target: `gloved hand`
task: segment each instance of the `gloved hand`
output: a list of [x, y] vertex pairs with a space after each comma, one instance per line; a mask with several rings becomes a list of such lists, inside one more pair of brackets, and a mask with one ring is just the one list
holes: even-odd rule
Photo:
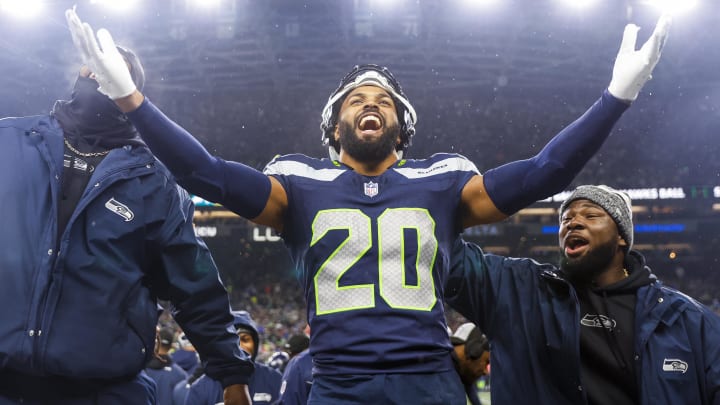
[[639, 27], [633, 24], [628, 24], [625, 29], [619, 52], [614, 65], [612, 78], [608, 88], [609, 93], [619, 99], [627, 101], [634, 101], [645, 83], [652, 78], [652, 72], [657, 63], [666, 40], [671, 22], [671, 17], [666, 14], [660, 17], [653, 33], [644, 45], [639, 50], [635, 50]]
[[66, 17], [73, 41], [85, 63], [93, 74], [95, 79], [99, 84], [99, 91], [114, 100], [129, 96], [136, 90], [136, 86], [132, 79], [127, 63], [119, 52], [110, 33], [104, 29], [100, 29], [97, 33], [97, 40], [99, 40], [100, 46], [96, 40], [93, 30], [89, 24], [82, 23], [74, 9], [67, 9]]

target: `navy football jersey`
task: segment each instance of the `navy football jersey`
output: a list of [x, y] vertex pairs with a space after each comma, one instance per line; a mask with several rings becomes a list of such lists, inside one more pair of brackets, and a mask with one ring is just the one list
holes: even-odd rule
[[449, 353], [451, 349], [444, 318], [443, 287], [453, 241], [462, 230], [459, 213], [461, 192], [468, 180], [478, 173], [475, 165], [462, 156], [454, 154], [438, 154], [424, 160], [400, 160], [380, 176], [368, 177], [359, 174], [341, 162], [298, 155], [279, 156], [267, 165], [265, 173], [275, 177], [287, 192], [288, 204], [282, 237], [289, 250], [308, 304], [308, 319], [312, 333], [310, 347], [316, 374], [417, 373], [446, 371], [452, 369]]

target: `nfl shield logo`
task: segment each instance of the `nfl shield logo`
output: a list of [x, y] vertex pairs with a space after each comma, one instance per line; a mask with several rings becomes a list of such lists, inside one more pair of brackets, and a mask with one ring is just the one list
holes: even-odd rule
[[370, 181], [371, 182], [364, 183], [364, 194], [370, 197], [375, 197], [378, 193], [378, 183], [377, 183]]

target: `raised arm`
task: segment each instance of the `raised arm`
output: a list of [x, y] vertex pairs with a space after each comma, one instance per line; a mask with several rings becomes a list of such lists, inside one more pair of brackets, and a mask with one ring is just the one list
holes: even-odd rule
[[151, 150], [170, 170], [182, 186], [192, 193], [211, 201], [221, 204], [230, 210], [257, 223], [270, 226], [280, 231], [283, 225], [282, 221], [287, 204], [287, 195], [280, 183], [259, 171], [237, 162], [229, 162], [212, 155], [189, 133], [166, 116], [139, 92], [132, 80], [130, 73], [109, 32], [103, 29], [99, 30], [96, 39], [93, 29], [86, 23], [82, 23], [73, 9], [65, 11], [73, 41], [85, 63], [93, 73], [100, 86], [98, 90], [115, 101], [118, 106], [129, 118]]
[[[228, 209], [257, 223], [270, 226], [280, 231], [283, 229], [282, 219], [287, 205], [287, 196], [284, 189], [277, 180], [241, 163], [224, 160], [210, 154], [191, 134], [171, 120], [137, 91], [127, 97], [115, 101], [127, 115], [137, 129], [152, 152], [164, 163], [177, 179], [179, 184], [192, 193], [208, 200], [221, 204]], [[139, 99], [140, 105], [132, 109], [126, 107], [134, 106]]]
[[463, 224], [467, 226], [498, 221], [537, 201], [553, 195], [565, 189], [589, 160], [600, 148], [609, 135], [612, 128], [632, 101], [636, 99], [643, 85], [651, 78], [651, 74], [658, 61], [669, 30], [671, 19], [665, 15], [660, 18], [652, 35], [639, 50], [635, 50], [638, 27], [631, 24], [626, 27], [620, 49], [616, 59], [610, 84], [599, 100], [583, 115], [556, 135], [538, 154], [530, 159], [512, 162], [488, 171], [482, 177], [478, 176], [467, 183], [463, 191], [462, 200], [464, 207]]

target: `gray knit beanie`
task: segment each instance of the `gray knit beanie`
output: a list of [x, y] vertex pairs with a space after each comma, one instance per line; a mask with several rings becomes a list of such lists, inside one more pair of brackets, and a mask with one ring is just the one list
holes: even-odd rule
[[617, 225], [621, 237], [626, 241], [628, 250], [632, 249], [633, 239], [632, 204], [629, 196], [625, 193], [604, 185], [584, 185], [576, 188], [566, 200], [562, 204], [559, 211], [561, 217], [571, 202], [582, 199], [587, 200], [603, 208], [613, 219]]

